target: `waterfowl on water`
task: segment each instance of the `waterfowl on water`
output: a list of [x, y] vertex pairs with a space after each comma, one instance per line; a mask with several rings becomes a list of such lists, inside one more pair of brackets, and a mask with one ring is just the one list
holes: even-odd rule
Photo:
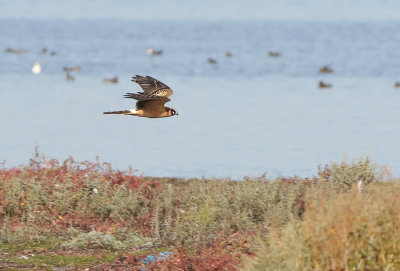
[[211, 64], [217, 64], [217, 60], [216, 60], [212, 58], [208, 58], [208, 60], [207, 61]]
[[319, 88], [331, 88], [332, 86], [332, 84], [330, 83], [326, 83], [322, 81], [319, 81], [319, 85], [318, 83]]
[[42, 69], [41, 63], [38, 61], [36, 61], [33, 66], [32, 69], [32, 73], [37, 74], [41, 73]]
[[6, 48], [5, 52], [8, 53], [20, 54], [24, 54], [28, 52], [28, 50], [24, 49], [18, 49], [10, 48]]
[[319, 73], [333, 73], [333, 69], [331, 68], [329, 68], [331, 67], [327, 65], [325, 66], [324, 66], [319, 69]]
[[74, 77], [70, 75], [71, 74], [67, 72], [66, 75], [66, 80], [69, 81], [74, 81], [75, 78]]
[[271, 57], [280, 57], [280, 53], [279, 52], [269, 51], [268, 56]]
[[156, 56], [162, 55], [163, 51], [161, 50], [156, 51], [158, 50], [156, 50], [152, 47], [151, 47], [147, 49], [148, 54]]
[[113, 84], [119, 83], [118, 82], [118, 77], [116, 76], [110, 79], [107, 79], [107, 78], [103, 80], [104, 83]]
[[75, 67], [65, 67], [64, 66], [63, 71], [70, 73], [71, 72], [79, 72], [81, 69], [81, 67], [77, 66]]

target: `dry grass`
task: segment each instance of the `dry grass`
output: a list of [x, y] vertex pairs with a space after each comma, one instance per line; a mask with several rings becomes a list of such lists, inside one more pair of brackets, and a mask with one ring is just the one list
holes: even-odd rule
[[[272, 229], [267, 238], [260, 239], [260, 250], [256, 257], [247, 259], [245, 270], [400, 270], [400, 208], [400, 180], [388, 182], [378, 182], [362, 164], [358, 169], [364, 169], [364, 174], [355, 169], [356, 164], [348, 166], [341, 164], [338, 169], [333, 166], [332, 172], [340, 171], [335, 180], [346, 180], [337, 187], [339, 192], [332, 193], [331, 186], [320, 186], [314, 187], [307, 191], [305, 199], [305, 211], [302, 220], [293, 220], [280, 229]], [[356, 183], [361, 179], [366, 185], [361, 186], [361, 191]], [[344, 174], [350, 171], [355, 174]], [[353, 176], [353, 179], [349, 178], [343, 176]], [[347, 184], [352, 180], [352, 186]]]

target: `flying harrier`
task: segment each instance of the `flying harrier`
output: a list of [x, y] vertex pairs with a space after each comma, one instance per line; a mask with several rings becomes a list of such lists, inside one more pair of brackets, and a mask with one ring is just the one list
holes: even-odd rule
[[149, 76], [144, 77], [137, 75], [130, 80], [137, 83], [138, 83], [143, 90], [143, 92], [133, 93], [127, 93], [122, 97], [127, 98], [131, 98], [137, 100], [135, 109], [117, 111], [103, 112], [103, 114], [120, 114], [152, 118], [157, 118], [168, 117], [179, 114], [173, 108], [165, 107], [165, 103], [169, 102], [171, 100], [167, 97], [172, 96], [173, 92], [168, 86], [161, 82], [156, 79]]

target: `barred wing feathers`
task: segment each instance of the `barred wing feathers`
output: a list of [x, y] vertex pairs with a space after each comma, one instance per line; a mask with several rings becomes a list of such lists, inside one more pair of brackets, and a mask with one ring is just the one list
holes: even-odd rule
[[150, 76], [145, 76], [136, 75], [134, 78], [133, 76], [131, 81], [138, 83], [143, 90], [143, 92], [139, 92], [140, 95], [152, 97], [153, 96], [157, 96], [168, 97], [172, 95], [173, 93], [172, 89], [165, 84], [158, 80]]

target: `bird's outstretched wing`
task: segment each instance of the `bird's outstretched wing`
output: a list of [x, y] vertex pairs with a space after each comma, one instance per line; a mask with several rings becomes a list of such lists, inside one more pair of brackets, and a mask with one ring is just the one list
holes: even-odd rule
[[[143, 92], [139, 92], [140, 95], [151, 97], [152, 96], [170, 97], [173, 93], [172, 89], [165, 84], [152, 77], [148, 76], [144, 77], [137, 74], [134, 78], [133, 76], [131, 81], [138, 83], [143, 90]], [[128, 98], [132, 98], [136, 99], [137, 98], [131, 97]]]
[[131, 93], [127, 93], [122, 97], [127, 98], [131, 98], [137, 100], [136, 107], [137, 110], [143, 109], [150, 110], [154, 110], [158, 111], [159, 110], [163, 110], [164, 108], [165, 103], [169, 102], [170, 100], [169, 98], [164, 96], [148, 95]]

